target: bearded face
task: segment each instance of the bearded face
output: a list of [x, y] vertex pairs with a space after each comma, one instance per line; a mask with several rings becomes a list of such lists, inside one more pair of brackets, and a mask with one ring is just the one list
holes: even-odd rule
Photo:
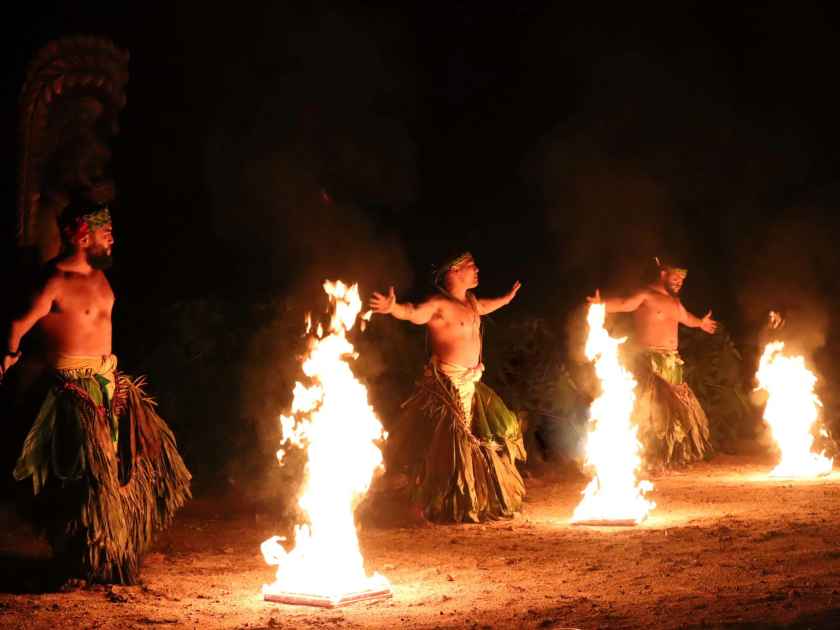
[[100, 247], [91, 247], [86, 252], [88, 264], [93, 268], [99, 270], [107, 270], [113, 265], [113, 259], [110, 248]]
[[681, 290], [685, 277], [685, 275], [681, 273], [672, 271], [664, 271], [664, 284], [665, 288], [670, 295], [677, 297]]
[[88, 264], [95, 269], [102, 270], [110, 268], [112, 264], [112, 247], [114, 242], [111, 225], [109, 224], [93, 231], [90, 236], [90, 243], [85, 250]]

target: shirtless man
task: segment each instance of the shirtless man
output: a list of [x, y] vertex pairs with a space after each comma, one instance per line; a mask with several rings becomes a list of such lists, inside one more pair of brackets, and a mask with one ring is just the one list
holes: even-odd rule
[[597, 289], [594, 296], [587, 299], [591, 303], [604, 302], [607, 313], [620, 312], [634, 312], [635, 343], [646, 348], [674, 351], [678, 350], [678, 324], [693, 328], [699, 328], [709, 334], [714, 334], [718, 323], [712, 319], [711, 309], [702, 319], [688, 312], [678, 298], [687, 273], [684, 269], [661, 265], [657, 281], [627, 297], [601, 300], [600, 293]]
[[112, 323], [111, 315], [115, 297], [103, 270], [110, 267], [114, 238], [110, 219], [102, 217], [102, 224], [81, 236], [75, 246], [68, 247], [65, 254], [52, 262], [50, 273], [43, 287], [36, 293], [28, 310], [11, 323], [2, 368], [2, 374], [18, 361], [21, 355], [19, 347], [22, 337], [37, 325], [45, 347], [50, 353], [77, 356], [103, 356], [111, 354]]
[[375, 313], [384, 314], [419, 325], [427, 325], [433, 354], [442, 362], [469, 367], [479, 366], [481, 354], [480, 316], [491, 313], [513, 301], [522, 284], [516, 281], [509, 292], [499, 298], [476, 298], [471, 291], [478, 285], [479, 269], [472, 257], [468, 257], [445, 273], [443, 291], [416, 305], [409, 303], [397, 303], [394, 288], [390, 287], [388, 296], [375, 292], [369, 304]]
[[639, 382], [635, 414], [646, 451], [646, 463], [654, 469], [699, 460], [710, 451], [708, 418], [691, 390], [683, 378], [683, 362], [678, 351], [678, 329], [680, 324], [693, 328], [699, 328], [708, 334], [714, 334], [718, 326], [710, 310], [702, 319], [690, 313], [682, 305], [679, 295], [687, 274], [687, 270], [668, 264], [662, 264], [656, 259], [660, 271], [655, 282], [627, 297], [602, 299], [598, 290], [587, 300], [591, 303], [605, 303], [607, 313], [632, 312], [634, 319], [634, 345], [640, 349], [635, 371]]
[[66, 577], [98, 582], [135, 583], [142, 555], [151, 542], [152, 530], [166, 526], [189, 495], [190, 475], [177, 451], [174, 436], [156, 412], [153, 403], [142, 390], [141, 383], [116, 370], [117, 359], [112, 353], [112, 310], [115, 296], [103, 270], [110, 266], [114, 240], [109, 209], [104, 206], [81, 202], [69, 206], [60, 217], [63, 253], [49, 264], [46, 280], [34, 296], [28, 309], [10, 324], [2, 366], [3, 374], [21, 358], [20, 342], [32, 330], [39, 332], [42, 356], [26, 358], [45, 365], [49, 380], [45, 392], [38, 392], [43, 401], [20, 452], [13, 473], [18, 482], [31, 477], [36, 502], [48, 507], [34, 511], [37, 528], [43, 528]]
[[396, 453], [392, 458], [394, 466], [406, 466], [416, 486], [415, 497], [427, 519], [439, 521], [476, 521], [509, 516], [519, 509], [525, 486], [514, 463], [525, 456], [518, 420], [495, 393], [480, 381], [483, 372], [480, 318], [510, 303], [522, 285], [517, 281], [506, 295], [496, 298], [476, 298], [471, 290], [478, 285], [479, 270], [471, 254], [465, 253], [443, 264], [435, 275], [439, 293], [418, 304], [398, 303], [392, 286], [386, 296], [375, 292], [369, 304], [374, 312], [426, 326], [432, 346], [432, 357], [415, 394], [404, 404], [407, 414], [393, 432]]

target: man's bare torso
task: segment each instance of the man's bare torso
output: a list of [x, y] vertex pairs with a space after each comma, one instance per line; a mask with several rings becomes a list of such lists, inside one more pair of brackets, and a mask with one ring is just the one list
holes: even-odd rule
[[439, 360], [467, 367], [474, 367], [480, 362], [481, 352], [480, 319], [474, 297], [470, 297], [471, 303], [467, 304], [443, 296], [435, 297], [437, 310], [427, 325], [433, 353]]
[[673, 350], [678, 349], [678, 327], [683, 315], [684, 310], [679, 298], [658, 291], [652, 288], [648, 288], [645, 293], [645, 299], [634, 313], [634, 319], [636, 334], [636, 342], [643, 347]]
[[51, 281], [56, 283], [56, 291], [50, 312], [40, 320], [37, 324], [46, 352], [67, 354], [77, 356], [96, 356], [110, 354], [112, 349], [112, 328], [111, 317], [114, 300], [114, 294], [106, 277], [102, 271], [95, 270], [87, 274], [64, 270], [59, 267]]

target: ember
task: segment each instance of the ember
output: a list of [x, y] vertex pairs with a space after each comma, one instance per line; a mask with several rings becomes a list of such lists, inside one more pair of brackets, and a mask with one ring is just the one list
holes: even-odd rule
[[[383, 437], [382, 426], [368, 402], [366, 388], [355, 378], [347, 360], [357, 356], [345, 333], [355, 325], [361, 304], [357, 285], [348, 286], [339, 281], [324, 283], [324, 289], [330, 298], [332, 313], [326, 337], [322, 325], [318, 325], [301, 368], [312, 384], [295, 383], [292, 415], [280, 417], [284, 440], [277, 458], [282, 462], [285, 447], [305, 446], [307, 450], [306, 480], [299, 504], [309, 518], [309, 523], [295, 527], [295, 547], [288, 553], [280, 543], [285, 539], [275, 536], [262, 543], [261, 550], [267, 563], [278, 566], [275, 583], [263, 586], [264, 598], [269, 601], [329, 607], [390, 596], [389, 581], [379, 574], [366, 575], [355, 529], [353, 510], [368, 489], [373, 471], [382, 464], [382, 455], [374, 441]], [[311, 324], [307, 316], [307, 331]]]

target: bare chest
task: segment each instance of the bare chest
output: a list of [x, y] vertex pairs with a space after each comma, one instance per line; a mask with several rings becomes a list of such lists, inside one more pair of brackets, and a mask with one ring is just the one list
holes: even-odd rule
[[455, 302], [450, 302], [445, 309], [442, 310], [441, 316], [444, 326], [455, 334], [472, 334], [478, 331], [480, 326], [480, 317], [475, 308]]
[[644, 304], [639, 310], [642, 317], [652, 324], [659, 322], [664, 324], [678, 322], [680, 318], [681, 308], [679, 300], [671, 296], [654, 293], [646, 299]]
[[115, 299], [111, 286], [104, 274], [100, 273], [90, 276], [73, 276], [66, 279], [62, 284], [61, 291], [54, 304], [54, 311], [61, 313], [84, 317], [94, 317], [110, 316]]

